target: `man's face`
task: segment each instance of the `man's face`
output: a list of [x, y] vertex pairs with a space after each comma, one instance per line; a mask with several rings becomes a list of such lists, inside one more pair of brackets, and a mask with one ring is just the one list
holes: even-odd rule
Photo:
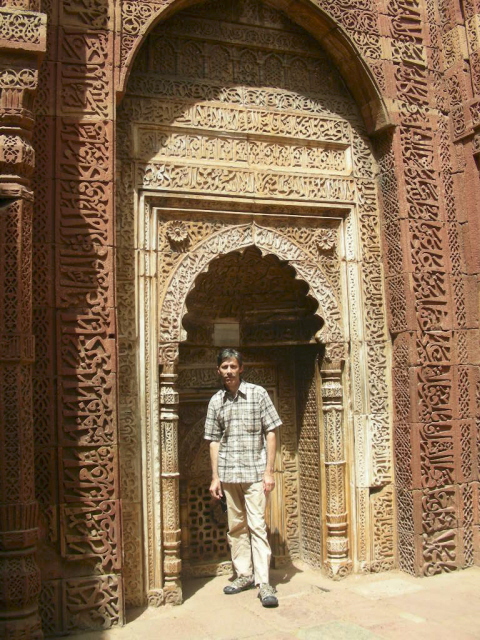
[[218, 369], [218, 372], [222, 379], [224, 386], [230, 391], [236, 392], [240, 384], [240, 376], [243, 371], [243, 366], [240, 366], [236, 358], [226, 358], [221, 364]]

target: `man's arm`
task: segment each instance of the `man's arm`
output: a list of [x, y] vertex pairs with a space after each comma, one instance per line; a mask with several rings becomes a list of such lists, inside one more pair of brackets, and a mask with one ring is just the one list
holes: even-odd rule
[[275, 488], [274, 471], [274, 467], [276, 451], [276, 434], [274, 429], [266, 433], [266, 453], [267, 461], [263, 484], [265, 493], [268, 494]]
[[210, 456], [212, 472], [212, 479], [210, 487], [210, 493], [214, 499], [220, 499], [223, 495], [221, 484], [218, 473], [218, 457], [219, 447], [220, 443], [216, 441], [210, 441]]

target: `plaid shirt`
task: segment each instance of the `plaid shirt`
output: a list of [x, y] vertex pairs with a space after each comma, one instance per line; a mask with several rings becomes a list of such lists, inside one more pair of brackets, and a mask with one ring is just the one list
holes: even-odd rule
[[205, 425], [205, 440], [220, 442], [218, 458], [218, 470], [220, 481], [227, 483], [250, 483], [262, 480], [266, 465], [266, 455], [265, 434], [273, 430], [282, 424], [277, 412], [266, 390], [262, 387], [242, 380], [234, 398], [225, 388], [219, 391], [210, 399]]

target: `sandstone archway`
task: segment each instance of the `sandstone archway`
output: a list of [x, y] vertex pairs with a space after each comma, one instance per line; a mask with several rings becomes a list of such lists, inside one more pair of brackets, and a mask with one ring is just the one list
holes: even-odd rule
[[[303, 538], [312, 540], [306, 546], [305, 557], [316, 566], [325, 566], [334, 578], [347, 573], [352, 569], [345, 454], [348, 437], [345, 433], [342, 370], [346, 352], [342, 339], [341, 314], [330, 280], [315, 265], [306, 251], [274, 229], [255, 224], [228, 226], [187, 252], [165, 285], [165, 293], [159, 314], [160, 412], [162, 461], [168, 472], [161, 471], [165, 519], [171, 524], [171, 529], [164, 531], [164, 540], [173, 540], [164, 573], [172, 588], [171, 598], [180, 593], [181, 540], [188, 553], [187, 571], [189, 575], [203, 575], [223, 569], [215, 563], [214, 549], [219, 547], [209, 508], [207, 456], [201, 456], [203, 474], [198, 483], [180, 484], [182, 456], [187, 456], [190, 467], [186, 476], [198, 474], [198, 452], [206, 449], [197, 447], [197, 456], [188, 455], [190, 437], [198, 444], [199, 421], [192, 432], [184, 428], [185, 405], [179, 407], [179, 392], [190, 386], [189, 399], [198, 412], [203, 403], [204, 410], [208, 394], [214, 392], [216, 385], [215, 367], [208, 361], [202, 363], [202, 368], [181, 368], [179, 381], [178, 356], [187, 334], [182, 325], [187, 299], [197, 280], [211, 266], [232, 253], [256, 247], [262, 255], [279, 257], [294, 270], [298, 279], [300, 270], [307, 277], [302, 279], [310, 295], [315, 291], [316, 315], [320, 316], [323, 327], [316, 335], [317, 341], [328, 336], [339, 340], [325, 345], [320, 375], [316, 375], [313, 356], [317, 351], [304, 354], [305, 364], [297, 367], [296, 380], [285, 373], [300, 356], [287, 350], [276, 364], [267, 359], [271, 367], [247, 368], [246, 378], [272, 388], [279, 386], [273, 380], [280, 376], [280, 400], [283, 425], [280, 437], [282, 442], [279, 466], [282, 479], [281, 497], [274, 495], [273, 500], [280, 504], [270, 522], [279, 542], [273, 554], [285, 555], [279, 548], [297, 549], [296, 555], [285, 556], [300, 559], [300, 540], [302, 527], [312, 527], [312, 532], [303, 529]], [[329, 453], [324, 467], [325, 485], [320, 480], [320, 461], [322, 445], [315, 444], [322, 440]], [[298, 509], [300, 502], [309, 511], [318, 511], [317, 517], [300, 516]], [[296, 402], [303, 405], [299, 425], [292, 409]], [[265, 353], [262, 342], [247, 350], [247, 357], [256, 352]], [[191, 521], [180, 511], [195, 507], [195, 514]], [[317, 460], [317, 469], [305, 474], [305, 464], [312, 466], [312, 457]], [[182, 453], [179, 457], [173, 445], [178, 435]], [[202, 355], [193, 349], [186, 358], [195, 360]], [[328, 506], [323, 525], [321, 515], [324, 499]], [[309, 453], [303, 451], [306, 437], [311, 437]], [[316, 390], [317, 384], [321, 384], [324, 408]], [[204, 529], [197, 524], [199, 520], [211, 521]], [[203, 537], [200, 545], [190, 538]], [[163, 331], [163, 320], [170, 331]], [[276, 366], [286, 370], [276, 373]], [[255, 291], [255, 281], [250, 286]], [[304, 430], [313, 432], [306, 436]]]
[[[187, 336], [182, 324], [187, 296], [209, 265], [231, 252], [253, 248], [289, 264], [318, 305], [316, 312], [324, 326], [313, 341], [324, 346], [325, 355], [315, 371], [315, 393], [310, 396], [311, 430], [308, 436], [322, 447], [325, 464], [316, 466], [324, 488], [325, 518], [317, 525], [323, 527], [323, 568], [333, 576], [369, 567], [376, 556], [377, 566], [389, 567], [394, 563], [393, 540], [385, 540], [385, 518], [393, 528], [393, 507], [388, 378], [388, 342], [385, 317], [374, 160], [362, 120], [337, 71], [315, 41], [273, 9], [267, 25], [248, 12], [257, 3], [239, 2], [247, 11], [240, 21], [240, 39], [230, 39], [232, 19], [214, 12], [215, 25], [206, 7], [158, 25], [151, 33], [139, 55], [118, 115], [118, 159], [119, 317], [124, 337], [120, 360], [121, 410], [128, 439], [121, 447], [126, 543], [130, 551], [125, 560], [128, 604], [147, 596], [150, 604], [181, 601], [181, 531], [179, 513], [178, 404], [179, 351]], [[144, 535], [144, 549], [134, 549], [134, 541]], [[257, 38], [261, 32], [270, 44], [260, 47]], [[211, 351], [215, 345], [207, 341], [204, 348]], [[370, 495], [370, 485], [382, 489]], [[137, 571], [145, 558], [145, 573]], [[195, 64], [188, 64], [195, 49]], [[203, 35], [205, 22], [211, 35]]]
[[[314, 359], [322, 348], [310, 342], [323, 323], [316, 314], [318, 304], [309, 294], [307, 283], [299, 278], [294, 268], [271, 253], [263, 255], [257, 247], [251, 246], [243, 250], [220, 254], [212, 259], [207, 270], [197, 276], [194, 286], [187, 297], [187, 311], [183, 321], [187, 339], [180, 344], [177, 386], [179, 394], [179, 470], [182, 577], [218, 575], [232, 572], [226, 536], [226, 519], [209, 495], [210, 476], [209, 445], [203, 439], [204, 420], [209, 399], [219, 389], [215, 361], [215, 349], [204, 349], [202, 345], [209, 342], [219, 324], [223, 330], [236, 325], [244, 359], [244, 379], [263, 386], [270, 394], [284, 421], [278, 435], [275, 465], [276, 489], [270, 498], [267, 519], [275, 568], [296, 560], [303, 560], [314, 566], [323, 566], [321, 514], [321, 491], [317, 468], [309, 468], [304, 455], [308, 436], [319, 429], [305, 413], [304, 395], [314, 376]], [[309, 370], [300, 366], [301, 352]], [[237, 325], [223, 323], [227, 317]], [[232, 346], [234, 338], [229, 334], [228, 343]]]

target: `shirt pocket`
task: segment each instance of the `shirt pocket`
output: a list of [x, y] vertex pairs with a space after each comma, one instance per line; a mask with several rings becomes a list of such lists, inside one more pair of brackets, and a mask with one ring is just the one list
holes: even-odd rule
[[243, 427], [246, 432], [252, 434], [257, 434], [261, 433], [261, 422], [260, 418], [250, 417], [252, 418], [243, 418]]

